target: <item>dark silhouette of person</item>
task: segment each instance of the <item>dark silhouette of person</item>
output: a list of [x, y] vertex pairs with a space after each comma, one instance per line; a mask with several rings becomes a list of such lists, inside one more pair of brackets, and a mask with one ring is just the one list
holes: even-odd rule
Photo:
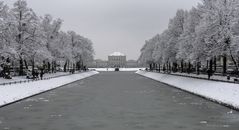
[[44, 71], [44, 69], [42, 67], [40, 70], [40, 75], [41, 81], [43, 79]]
[[209, 69], [207, 70], [208, 76], [209, 81], [211, 77], [213, 72], [211, 71], [213, 70]]

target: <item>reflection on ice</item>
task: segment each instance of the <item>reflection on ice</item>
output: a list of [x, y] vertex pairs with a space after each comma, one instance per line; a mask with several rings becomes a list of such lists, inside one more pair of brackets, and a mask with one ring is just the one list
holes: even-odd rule
[[45, 102], [49, 102], [49, 100], [45, 99], [47, 100], [42, 100]]
[[8, 127], [4, 127], [4, 130], [10, 130], [10, 128]]
[[200, 124], [207, 124], [209, 122], [205, 121], [200, 121]]
[[55, 91], [51, 91], [49, 94], [49, 96], [55, 96], [56, 94], [56, 92]]
[[229, 125], [223, 125], [224, 128], [229, 128], [231, 126]]
[[207, 127], [216, 128], [229, 128], [230, 126], [231, 125], [223, 124], [207, 124]]
[[228, 112], [226, 113], [228, 114], [232, 114], [233, 112], [233, 110], [232, 110]]
[[24, 107], [25, 111], [27, 109], [31, 109], [29, 108], [33, 106], [31, 104], [29, 105]]
[[232, 109], [231, 111], [227, 112], [224, 116], [224, 117], [228, 122], [233, 123], [239, 122], [239, 113], [238, 115], [235, 111], [234, 113]]
[[46, 98], [37, 98], [40, 100], [44, 100]]
[[180, 105], [186, 105], [186, 103], [177, 103]]
[[31, 109], [28, 107], [24, 107], [24, 109]]
[[189, 104], [193, 105], [197, 105], [201, 106], [203, 104], [200, 102], [192, 102]]
[[62, 117], [62, 115], [60, 114], [54, 114], [50, 115], [51, 118], [55, 118]]
[[38, 99], [33, 98], [29, 98], [29, 99], [24, 100], [27, 102], [38, 102]]

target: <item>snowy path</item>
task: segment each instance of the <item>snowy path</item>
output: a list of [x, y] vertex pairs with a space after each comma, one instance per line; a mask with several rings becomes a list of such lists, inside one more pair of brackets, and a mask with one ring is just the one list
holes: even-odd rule
[[89, 72], [86, 72], [67, 76], [63, 76], [58, 78], [55, 78], [47, 80], [42, 80], [34, 82], [25, 83], [21, 84], [17, 84], [11, 85], [0, 86], [0, 106], [3, 106], [10, 103], [26, 98], [30, 96], [36, 95], [36, 94], [44, 92], [61, 86], [87, 77], [94, 75], [99, 73], [98, 72], [92, 71]]
[[211, 81], [199, 79], [190, 78], [178, 76], [157, 73], [151, 72], [139, 71], [135, 73], [137, 73], [143, 76], [162, 82], [175, 87], [206, 98], [217, 102], [234, 108], [239, 110], [239, 84], [228, 83]]

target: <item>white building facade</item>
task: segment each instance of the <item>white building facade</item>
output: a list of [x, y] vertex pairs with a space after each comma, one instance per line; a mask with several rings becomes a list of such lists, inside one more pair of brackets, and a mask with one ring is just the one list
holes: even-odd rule
[[126, 55], [120, 52], [115, 52], [111, 54], [108, 56], [108, 67], [110, 67], [117, 68], [115, 67], [122, 68], [127, 66], [126, 62], [127, 64], [126, 59]]

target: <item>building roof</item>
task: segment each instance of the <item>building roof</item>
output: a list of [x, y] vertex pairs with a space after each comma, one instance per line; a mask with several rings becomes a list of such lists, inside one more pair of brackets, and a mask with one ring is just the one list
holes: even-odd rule
[[126, 55], [120, 52], [115, 52], [109, 55], [110, 56], [126, 56]]

